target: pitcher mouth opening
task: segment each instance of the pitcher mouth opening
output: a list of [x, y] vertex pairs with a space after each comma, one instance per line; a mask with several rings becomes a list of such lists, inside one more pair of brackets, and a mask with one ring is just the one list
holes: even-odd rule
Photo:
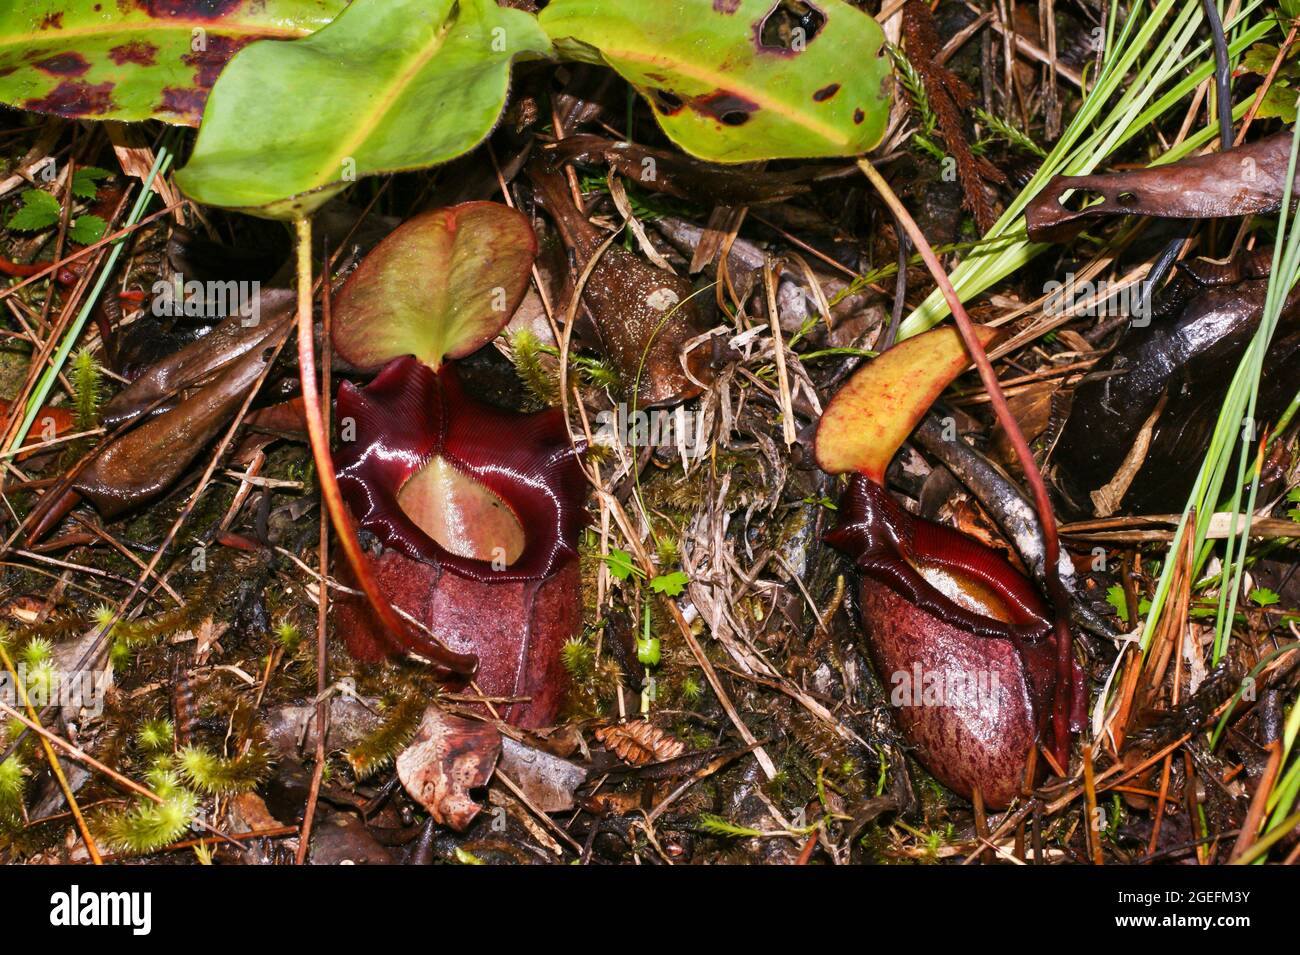
[[412, 356], [395, 359], [364, 389], [345, 381], [339, 388], [337, 418], [344, 433], [336, 458], [341, 493], [361, 528], [374, 534], [382, 545], [470, 579], [503, 583], [544, 579], [577, 554], [577, 536], [587, 517], [582, 506], [587, 484], [559, 409], [527, 414], [501, 410], [467, 396], [451, 363], [435, 372]]

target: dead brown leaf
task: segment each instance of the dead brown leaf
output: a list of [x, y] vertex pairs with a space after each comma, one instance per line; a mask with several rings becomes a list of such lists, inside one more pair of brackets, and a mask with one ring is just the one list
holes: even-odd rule
[[686, 748], [684, 744], [663, 730], [644, 720], [608, 725], [595, 730], [596, 739], [626, 762], [637, 766], [673, 759], [683, 754]]
[[501, 736], [492, 725], [451, 715], [432, 704], [426, 711], [415, 737], [396, 760], [397, 774], [408, 793], [429, 812], [437, 823], [463, 832], [483, 808], [471, 795], [472, 790], [485, 786], [494, 769], [501, 751]]

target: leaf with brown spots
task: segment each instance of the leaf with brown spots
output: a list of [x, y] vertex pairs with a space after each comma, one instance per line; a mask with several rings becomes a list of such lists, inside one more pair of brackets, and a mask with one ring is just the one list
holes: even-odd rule
[[0, 4], [0, 103], [70, 118], [134, 121], [156, 119], [175, 124], [198, 126], [209, 91], [228, 60], [246, 44], [260, 38], [290, 39], [308, 35], [330, 22], [346, 5], [348, 0], [7, 0]]
[[858, 155], [875, 146], [883, 135], [891, 101], [891, 65], [876, 20], [841, 0], [637, 0], [552, 0], [539, 16], [541, 24], [562, 52], [610, 64], [649, 101], [662, 128], [679, 146], [698, 157], [719, 162]]
[[644, 720], [608, 725], [595, 730], [596, 739], [627, 763], [638, 766], [673, 759], [685, 753], [685, 745], [663, 730]]

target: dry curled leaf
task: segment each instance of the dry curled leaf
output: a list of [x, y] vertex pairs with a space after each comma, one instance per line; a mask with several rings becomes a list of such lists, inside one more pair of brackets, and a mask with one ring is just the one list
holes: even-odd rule
[[642, 720], [605, 726], [596, 729], [595, 734], [598, 741], [624, 761], [637, 766], [673, 759], [683, 754], [686, 748], [684, 744], [663, 730], [646, 721]]
[[[1026, 207], [1026, 223], [1031, 242], [1061, 242], [1073, 237], [1093, 218], [1121, 214], [1193, 219], [1266, 213], [1275, 209], [1281, 204], [1292, 135], [1289, 130], [1225, 151], [1190, 157], [1166, 165], [1085, 176], [1056, 176]], [[1099, 195], [1100, 201], [1081, 206], [1083, 196]], [[1070, 192], [1077, 193], [1068, 207], [1061, 200]]]
[[485, 786], [494, 769], [501, 750], [501, 736], [492, 725], [447, 714], [434, 704], [426, 710], [415, 738], [396, 759], [397, 774], [408, 794], [427, 810], [436, 822], [458, 831], [464, 831], [483, 808], [471, 795], [471, 791]]

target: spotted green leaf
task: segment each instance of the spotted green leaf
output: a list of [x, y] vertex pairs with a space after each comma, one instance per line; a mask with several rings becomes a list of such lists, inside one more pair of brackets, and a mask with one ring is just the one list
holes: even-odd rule
[[227, 61], [242, 47], [259, 38], [292, 39], [310, 34], [332, 20], [348, 0], [3, 0], [0, 4], [0, 103], [70, 118], [135, 121], [153, 118], [181, 125], [198, 125], [209, 91]]
[[191, 161], [176, 179], [192, 199], [211, 205], [239, 208], [272, 218], [288, 218], [310, 212], [359, 176], [418, 168], [453, 159], [475, 146], [492, 130], [505, 104], [511, 63], [518, 54], [546, 55], [551, 46], [531, 15], [485, 0], [355, 0], [334, 22], [314, 35], [291, 43], [253, 43], [232, 60], [212, 92]]
[[857, 155], [876, 145], [884, 134], [891, 96], [891, 65], [880, 28], [872, 18], [841, 0], [662, 0], [554, 0], [540, 13], [540, 23], [562, 51], [579, 58], [604, 60], [646, 97], [663, 129], [682, 149], [702, 158], [719, 162]]

